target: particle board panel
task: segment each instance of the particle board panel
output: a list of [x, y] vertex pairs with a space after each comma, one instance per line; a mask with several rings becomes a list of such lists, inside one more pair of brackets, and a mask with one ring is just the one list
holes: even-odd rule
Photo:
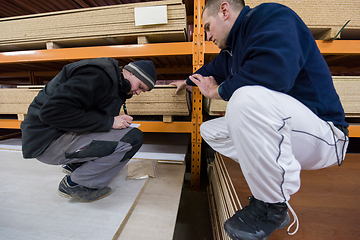
[[[295, 211], [300, 221], [300, 226], [299, 230], [295, 235], [291, 236], [287, 234], [286, 229], [276, 230], [269, 238], [269, 240], [277, 240], [324, 239], [332, 240], [339, 239], [357, 239], [360, 234], [357, 224], [360, 220], [360, 216], [358, 204], [360, 200], [360, 181], [358, 172], [360, 168], [360, 154], [350, 154], [348, 153], [341, 167], [337, 166], [313, 171], [305, 170], [301, 172], [302, 185], [299, 191], [291, 197], [289, 203]], [[239, 164], [231, 159], [221, 156], [237, 194], [243, 206], [247, 206], [249, 202], [247, 198], [252, 195], [240, 168]], [[215, 205], [216, 211], [222, 210]], [[214, 195], [219, 194], [214, 188]]]
[[[190, 113], [190, 103], [189, 92], [185, 89], [175, 94], [176, 87], [167, 85], [158, 85], [149, 92], [145, 92], [138, 95], [134, 96], [126, 101], [127, 110], [129, 115], [171, 115], [188, 116]], [[120, 113], [123, 114], [123, 109], [121, 109]]]
[[346, 114], [346, 117], [360, 117], [360, 77], [358, 76], [333, 76], [334, 85], [340, 98], [342, 104]]
[[210, 201], [210, 208], [212, 212], [212, 220], [215, 227], [214, 232], [214, 236], [221, 237], [217, 239], [230, 239], [226, 234], [222, 227], [225, 221], [233, 215], [236, 211], [241, 209], [241, 205], [230, 178], [227, 170], [220, 155], [216, 152], [214, 161], [211, 165], [209, 169], [209, 179], [210, 185], [208, 189], [208, 193]]
[[[0, 19], [0, 31], [3, 33], [0, 38], [0, 51], [8, 51], [12, 49], [31, 49], [30, 46], [41, 43], [45, 47], [47, 41], [56, 42], [60, 45], [65, 42], [70, 46], [72, 41], [76, 42], [79, 47], [79, 41], [84, 41], [84, 46], [90, 42], [86, 39], [94, 40], [99, 39], [98, 43], [105, 39], [107, 46], [111, 40], [116, 44], [121, 44], [119, 39], [131, 36], [149, 36], [149, 40], [153, 41], [165, 39], [173, 41], [185, 41], [188, 39], [187, 32], [187, 22], [185, 6], [180, 0], [168, 0], [164, 1], [159, 1], [135, 3], [101, 7], [88, 8], [30, 15]], [[136, 7], [160, 6], [161, 5], [167, 5], [167, 18], [168, 22], [165, 24], [155, 24], [143, 26], [135, 26], [134, 9]]]
[[[189, 91], [184, 89], [177, 94], [175, 94], [176, 87], [167, 85], [162, 86], [158, 85], [151, 91], [142, 93], [139, 95], [135, 95], [126, 101], [129, 116], [130, 115], [149, 115], [178, 116], [188, 116], [190, 113], [190, 102]], [[30, 104], [41, 89], [37, 88], [13, 88], [5, 89], [0, 89], [0, 114], [26, 114]], [[121, 109], [120, 114], [124, 114], [123, 109]]]
[[178, 209], [179, 205], [185, 170], [185, 165], [180, 165], [164, 164], [158, 163], [156, 166], [156, 178], [150, 178], [147, 183], [144, 189], [140, 194], [135, 204], [123, 226], [120, 227], [118, 232], [114, 239], [121, 240], [136, 240], [140, 239], [157, 240], [165, 240], [172, 239], [174, 232]]
[[360, 38], [360, 5], [358, 0], [344, 0], [340, 1], [334, 0], [306, 0], [302, 1], [292, 0], [278, 0], [274, 1], [256, 0], [247, 0], [246, 4], [253, 7], [265, 2], [276, 2], [287, 6], [294, 10], [302, 19], [305, 23], [313, 32], [316, 39], [327, 39], [334, 38], [343, 25], [349, 20], [352, 20], [347, 25], [344, 31], [351, 30], [358, 30], [358, 35]]
[[[344, 109], [346, 117], [360, 117], [360, 76], [332, 76], [334, 85]], [[222, 100], [216, 99], [208, 99], [204, 97], [204, 108], [208, 113], [210, 115], [216, 115], [220, 116], [225, 115], [227, 104], [227, 102]]]
[[113, 179], [109, 185], [112, 189], [110, 195], [100, 200], [89, 203], [83, 203], [60, 197], [57, 193], [58, 184], [65, 175], [59, 170], [59, 166], [55, 166], [44, 164], [34, 159], [23, 159], [21, 152], [12, 150], [0, 150], [0, 161], [2, 166], [0, 169], [0, 179], [2, 183], [0, 187], [0, 234], [2, 239], [26, 239], [33, 240], [48, 239], [61, 240], [78, 239], [76, 240], [84, 239], [88, 240], [93, 239], [112, 239], [134, 202], [139, 193], [147, 180], [126, 180], [126, 168], [123, 168], [117, 176]]
[[225, 115], [227, 105], [227, 101], [225, 101], [221, 99], [209, 99], [205, 97], [204, 98], [204, 109], [209, 115], [214, 116], [221, 116]]

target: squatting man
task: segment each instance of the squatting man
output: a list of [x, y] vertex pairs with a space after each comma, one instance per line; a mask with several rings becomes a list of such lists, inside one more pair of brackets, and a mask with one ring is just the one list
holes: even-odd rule
[[30, 105], [26, 116], [21, 125], [22, 135], [22, 150], [24, 158], [35, 158], [44, 163], [54, 165], [62, 165], [62, 170], [68, 174], [60, 182], [58, 190], [61, 196], [75, 199], [85, 202], [89, 202], [100, 199], [109, 195], [111, 190], [107, 185], [127, 163], [130, 159], [141, 147], [143, 140], [143, 134], [139, 129], [130, 127], [133, 118], [127, 114], [119, 115], [121, 106], [125, 103], [126, 99], [152, 89], [155, 84], [157, 76], [156, 70], [152, 61], [146, 60], [136, 61], [128, 64], [123, 68], [119, 68], [118, 62], [111, 58], [99, 58], [97, 59], [84, 60], [66, 65], [39, 93]]
[[[225, 116], [203, 123], [200, 129], [203, 139], [216, 151], [238, 162], [252, 194], [249, 205], [237, 212], [225, 222], [224, 229], [232, 239], [252, 240], [257, 239], [267, 239], [273, 231], [286, 227], [290, 220], [288, 209], [293, 213], [295, 221], [288, 229], [298, 220], [288, 203], [290, 196], [300, 189], [300, 169], [313, 170], [341, 164], [345, 156], [349, 140], [344, 111], [334, 87], [329, 69], [310, 31], [296, 13], [287, 7], [276, 3], [265, 3], [253, 8], [246, 6], [243, 0], [209, 0], [202, 11], [202, 18], [207, 40], [214, 42], [221, 50], [212, 62], [205, 64], [184, 82], [176, 82], [177, 91], [188, 85], [197, 85], [204, 96], [211, 99], [222, 99], [228, 102]], [[292, 234], [298, 230], [298, 225]]]

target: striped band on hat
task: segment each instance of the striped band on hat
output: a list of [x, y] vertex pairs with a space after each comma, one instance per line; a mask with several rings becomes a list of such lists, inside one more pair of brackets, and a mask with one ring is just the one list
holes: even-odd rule
[[124, 67], [125, 69], [129, 71], [133, 74], [143, 82], [150, 88], [148, 89], [152, 89], [155, 85], [156, 80], [154, 79], [150, 76], [142, 69], [135, 64], [134, 63], [130, 63]]

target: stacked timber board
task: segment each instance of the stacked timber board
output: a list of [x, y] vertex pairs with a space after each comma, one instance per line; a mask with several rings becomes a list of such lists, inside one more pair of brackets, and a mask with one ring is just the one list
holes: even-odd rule
[[327, 39], [334, 38], [335, 36], [348, 20], [352, 20], [348, 24], [345, 29], [354, 29], [360, 32], [360, 5], [359, 0], [305, 0], [300, 1], [296, 0], [272, 0], [268, 1], [262, 0], [246, 0], [246, 4], [252, 7], [254, 7], [262, 3], [269, 2], [276, 2], [287, 6], [294, 10], [302, 19], [305, 23], [312, 31], [316, 39]]
[[[103, 45], [128, 43], [129, 39], [139, 36], [145, 36], [151, 42], [186, 41], [187, 39], [186, 30], [187, 26], [185, 5], [179, 0], [167, 0], [165, 1], [159, 1], [128, 4], [63, 11], [6, 18], [0, 19], [0, 51], [19, 49], [26, 49], [45, 48], [47, 42], [54, 42], [59, 45], [64, 47], [75, 46]], [[135, 26], [134, 8], [157, 6], [163, 6], [165, 4], [167, 8], [167, 24], [155, 24], [151, 25]]]
[[[225, 165], [222, 157], [219, 153], [215, 153], [214, 161], [208, 164], [208, 175], [209, 179], [208, 192], [208, 196], [210, 207], [210, 212], [212, 223], [213, 231], [213, 235], [215, 240], [223, 239], [230, 240], [230, 239], [223, 229], [223, 225], [225, 221], [233, 215], [236, 211], [242, 209], [241, 204], [234, 186], [233, 180], [231, 179], [228, 171]], [[235, 169], [240, 170], [239, 164], [233, 161], [236, 164]]]
[[[174, 116], [188, 116], [190, 113], [190, 107], [189, 92], [185, 89], [175, 94], [176, 87], [167, 85], [162, 86], [158, 85], [149, 92], [145, 92], [134, 96], [126, 101], [128, 113], [130, 115], [151, 115]], [[31, 86], [28, 88], [4, 88], [0, 89], [0, 114], [17, 114], [19, 120], [23, 120], [30, 104], [36, 96], [43, 86]], [[120, 114], [123, 114], [123, 110], [121, 110]], [[165, 121], [172, 121], [171, 120], [164, 120]]]
[[[342, 104], [345, 111], [346, 117], [360, 117], [360, 76], [333, 76], [333, 80], [335, 88], [340, 98]], [[223, 115], [226, 111], [227, 102], [222, 100], [214, 99], [208, 99], [204, 98], [204, 108], [206, 112], [210, 115]]]
[[[289, 203], [296, 213], [300, 224], [299, 230], [296, 234], [291, 236], [287, 234], [287, 229], [290, 224], [284, 228], [276, 231], [267, 239], [272, 240], [288, 240], [321, 239], [331, 240], [340, 239], [357, 239], [360, 235], [360, 231], [358, 227], [359, 213], [359, 209], [358, 204], [360, 196], [354, 189], [359, 189], [360, 180], [358, 172], [360, 165], [360, 154], [347, 154], [342, 167], [335, 166], [317, 170], [301, 170], [301, 188], [297, 193], [291, 196]], [[236, 193], [243, 207], [247, 206], [249, 203], [248, 197], [252, 195], [247, 183], [242, 173], [239, 163], [225, 156], [219, 155], [218, 160], [222, 164], [221, 168], [228, 172], [230, 178], [224, 177], [223, 181], [231, 181], [234, 187]], [[221, 216], [222, 207], [218, 204], [211, 206], [212, 215]], [[214, 190], [213, 195], [217, 198], [225, 198], [224, 193], [219, 190]], [[214, 240], [230, 239], [227, 236], [219, 235], [214, 235]], [[210, 171], [221, 171], [213, 164]], [[290, 223], [293, 223], [293, 215], [289, 212], [291, 219]], [[222, 224], [216, 226], [217, 229], [223, 229]], [[295, 226], [291, 226], [290, 232], [295, 231]], [[214, 181], [213, 176], [210, 176], [210, 182]]]
[[225, 115], [227, 104], [229, 102], [219, 99], [209, 99], [205, 97], [204, 98], [204, 109], [208, 114], [213, 116], [218, 115], [216, 116], [221, 116]]
[[[149, 92], [145, 92], [138, 95], [134, 96], [126, 101], [127, 110], [129, 115], [147, 115], [180, 116], [188, 116], [190, 113], [190, 107], [189, 92], [185, 89], [175, 94], [176, 87], [167, 85], [156, 85], [154, 89]], [[123, 108], [120, 112], [122, 114], [123, 112]]]

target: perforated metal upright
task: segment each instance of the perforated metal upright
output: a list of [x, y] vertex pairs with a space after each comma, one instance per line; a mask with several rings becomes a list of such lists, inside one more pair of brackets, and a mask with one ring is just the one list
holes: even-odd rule
[[[200, 177], [201, 155], [201, 143], [202, 141], [200, 133], [200, 126], [203, 120], [202, 111], [202, 95], [198, 88], [199, 87], [193, 87], [193, 101], [192, 118], [193, 128], [192, 137], [191, 170], [191, 190], [200, 190]], [[194, 11], [193, 40], [192, 44], [193, 54], [193, 72], [200, 68], [204, 63], [204, 54], [205, 46], [204, 31], [202, 22], [201, 17], [201, 13], [204, 7], [205, 0], [194, 0]]]

